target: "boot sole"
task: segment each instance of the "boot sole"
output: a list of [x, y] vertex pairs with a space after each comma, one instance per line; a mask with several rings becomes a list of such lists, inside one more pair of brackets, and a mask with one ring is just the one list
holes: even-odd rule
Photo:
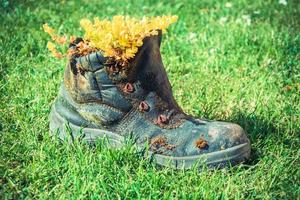
[[[243, 162], [249, 158], [251, 149], [250, 147], [250, 143], [245, 143], [227, 149], [205, 154], [192, 156], [176, 157], [168, 156], [160, 154], [155, 154], [154, 152], [148, 151], [145, 156], [154, 160], [159, 165], [173, 168], [178, 169], [187, 169], [191, 168], [196, 165], [200, 168], [204, 166], [208, 166], [210, 168], [221, 168], [234, 165]], [[70, 123], [66, 120], [55, 110], [55, 106], [53, 106], [51, 111], [50, 118], [50, 131], [53, 136], [56, 132], [61, 140], [65, 140], [69, 138], [73, 139], [79, 137], [84, 141], [91, 143], [95, 142], [98, 139], [106, 139], [109, 147], [120, 148], [124, 146], [125, 142], [125, 138], [118, 134], [105, 130], [93, 128], [84, 128]], [[67, 127], [71, 129], [72, 134], [70, 134]]]

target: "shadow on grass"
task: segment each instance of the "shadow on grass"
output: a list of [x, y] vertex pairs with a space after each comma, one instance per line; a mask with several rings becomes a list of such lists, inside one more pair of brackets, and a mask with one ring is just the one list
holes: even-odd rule
[[258, 163], [266, 154], [265, 148], [269, 148], [270, 144], [275, 145], [283, 145], [290, 149], [297, 148], [297, 139], [294, 140], [290, 138], [287, 138], [287, 135], [294, 135], [297, 130], [292, 131], [286, 126], [275, 124], [279, 122], [269, 122], [271, 121], [253, 114], [249, 115], [250, 114], [245, 114], [240, 112], [235, 115], [234, 122], [240, 125], [246, 131], [251, 143], [251, 154], [250, 159], [245, 163], [249, 165], [254, 165]]

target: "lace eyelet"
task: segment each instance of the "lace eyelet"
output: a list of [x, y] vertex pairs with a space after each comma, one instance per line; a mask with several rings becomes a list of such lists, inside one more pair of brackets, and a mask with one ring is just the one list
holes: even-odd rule
[[131, 93], [135, 91], [135, 90], [134, 86], [130, 83], [126, 83], [123, 89], [124, 92], [127, 93]]
[[116, 75], [120, 72], [120, 68], [118, 66], [114, 65], [113, 65], [109, 67], [109, 71], [112, 75]]
[[139, 105], [139, 110], [142, 112], [146, 112], [150, 110], [150, 108], [148, 104], [146, 103], [148, 102], [142, 101]]
[[169, 120], [167, 116], [163, 114], [160, 114], [157, 119], [156, 124], [161, 125], [168, 123], [168, 119]]

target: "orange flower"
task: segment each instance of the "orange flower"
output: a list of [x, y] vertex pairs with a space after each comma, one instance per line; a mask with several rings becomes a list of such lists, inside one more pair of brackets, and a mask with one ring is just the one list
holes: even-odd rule
[[50, 35], [53, 41], [55, 41], [57, 43], [62, 45], [66, 43], [67, 39], [67, 38], [68, 37], [64, 36], [61, 37], [56, 34], [55, 35], [55, 30], [52, 28], [46, 23], [47, 24], [43, 24], [43, 27], [44, 31]]
[[54, 43], [50, 42], [48, 42], [47, 45], [48, 50], [51, 52], [54, 57], [59, 58], [59, 59], [63, 57], [63, 55], [59, 52], [58, 52]]

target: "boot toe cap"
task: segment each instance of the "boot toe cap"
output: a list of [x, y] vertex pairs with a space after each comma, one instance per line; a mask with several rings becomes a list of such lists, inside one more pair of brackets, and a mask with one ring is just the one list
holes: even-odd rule
[[[243, 144], [250, 143], [249, 139], [247, 137], [246, 133], [241, 126], [232, 123], [220, 122], [210, 122], [205, 126], [207, 126], [206, 130], [203, 134], [203, 129], [202, 130], [203, 135], [201, 132], [198, 136], [194, 136], [192, 140], [186, 141], [185, 150], [185, 155], [189, 156], [215, 152], [220, 151]], [[198, 128], [196, 128], [191, 131], [196, 132]]]
[[[225, 145], [225, 148], [229, 148], [234, 146], [246, 143], [250, 143], [249, 139], [247, 137], [246, 133], [242, 127], [236, 124], [223, 122], [214, 122], [218, 125], [213, 125], [212, 128], [209, 129], [208, 136], [215, 140], [212, 141], [218, 143], [218, 141], [220, 145]], [[218, 126], [217, 130], [217, 134], [215, 136], [214, 126]]]

